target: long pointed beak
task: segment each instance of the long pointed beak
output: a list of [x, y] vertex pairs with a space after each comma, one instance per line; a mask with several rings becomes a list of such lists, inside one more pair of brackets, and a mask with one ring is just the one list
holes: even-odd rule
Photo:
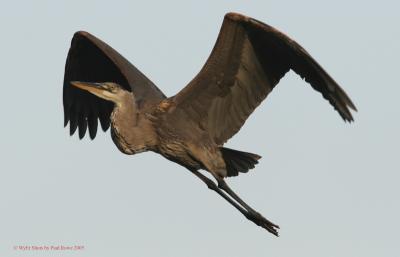
[[85, 82], [77, 81], [71, 81], [70, 84], [76, 87], [89, 92], [96, 95], [102, 95], [105, 90], [106, 89], [102, 88], [102, 83]]

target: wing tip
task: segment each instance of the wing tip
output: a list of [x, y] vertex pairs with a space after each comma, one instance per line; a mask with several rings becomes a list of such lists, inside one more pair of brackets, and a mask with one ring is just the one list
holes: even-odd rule
[[358, 112], [358, 110], [352, 101], [349, 99], [348, 107], [353, 110], [353, 111]]
[[357, 111], [354, 105], [352, 106], [346, 103], [344, 107], [344, 111], [340, 111], [340, 109], [337, 109], [337, 110], [341, 116], [344, 121], [350, 123], [354, 122], [354, 119], [352, 114], [350, 110], [351, 108], [353, 111]]
[[68, 125], [69, 121], [69, 115], [68, 117], [66, 112], [64, 112], [64, 128]]
[[344, 123], [349, 123], [350, 124], [354, 122], [354, 119], [352, 115], [351, 115], [347, 117], [343, 117], [343, 120], [346, 122]]
[[346, 119], [349, 123], [354, 122], [354, 119], [352, 115], [351, 110], [355, 112], [357, 112], [358, 111], [355, 105], [350, 98], [346, 93], [341, 87], [337, 85], [337, 93], [341, 103], [342, 103], [345, 113], [341, 113]]

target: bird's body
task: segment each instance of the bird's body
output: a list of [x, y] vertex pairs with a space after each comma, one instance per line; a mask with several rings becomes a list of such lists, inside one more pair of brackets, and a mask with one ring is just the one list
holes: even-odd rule
[[[278, 226], [270, 222], [249, 206], [227, 186], [224, 178], [246, 172], [254, 167], [260, 157], [255, 154], [233, 150], [223, 146], [241, 128], [248, 117], [276, 86], [285, 73], [292, 69], [319, 91], [338, 112], [345, 121], [353, 121], [350, 109], [356, 109], [350, 99], [340, 87], [306, 51], [296, 42], [272, 27], [256, 20], [236, 13], [229, 13], [225, 17], [218, 39], [208, 60], [197, 76], [182, 90], [174, 96], [167, 98], [158, 88], [130, 63], [105, 43], [86, 32], [77, 32], [72, 41], [66, 64], [64, 83], [64, 103], [65, 125], [69, 122], [71, 136], [79, 126], [79, 137], [83, 137], [88, 129], [92, 140], [97, 134], [98, 119], [104, 132], [111, 126], [112, 139], [120, 151], [130, 155], [146, 151], [153, 151], [172, 161], [184, 166], [253, 222], [276, 235]], [[199, 172], [200, 169], [207, 170], [216, 179], [217, 184]]]
[[120, 103], [115, 105], [110, 117], [111, 127], [111, 135], [114, 142], [118, 149], [123, 153], [130, 155], [147, 151], [152, 151], [160, 154], [166, 158], [188, 168], [195, 169], [205, 169], [217, 176], [222, 178], [227, 176], [225, 164], [218, 146], [211, 139], [206, 130], [203, 129], [190, 123], [183, 127], [176, 126], [176, 121], [170, 120], [168, 115], [165, 115], [171, 107], [172, 100], [168, 99], [142, 113], [137, 111], [133, 93], [124, 92], [124, 97], [122, 97]]

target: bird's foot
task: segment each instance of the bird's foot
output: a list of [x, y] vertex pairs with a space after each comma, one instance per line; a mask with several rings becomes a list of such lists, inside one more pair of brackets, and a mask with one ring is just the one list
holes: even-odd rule
[[259, 226], [262, 227], [268, 231], [276, 236], [279, 236], [277, 229], [281, 228], [277, 225], [271, 222], [265, 218], [259, 213], [258, 212], [254, 212], [248, 211], [250, 212], [247, 212], [246, 218], [252, 221]]

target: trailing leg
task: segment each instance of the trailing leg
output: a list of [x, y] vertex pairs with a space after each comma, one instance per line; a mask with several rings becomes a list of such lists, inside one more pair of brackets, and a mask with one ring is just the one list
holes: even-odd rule
[[237, 209], [244, 215], [248, 215], [247, 210], [242, 207], [238, 204], [225, 193], [210, 179], [204, 175], [199, 172], [198, 170], [190, 169], [189, 169], [192, 173], [202, 180], [207, 186], [210, 189], [216, 192], [226, 200]]
[[252, 208], [237, 195], [228, 185], [224, 180], [225, 179], [217, 179], [218, 181], [218, 187], [227, 193], [238, 203], [247, 211], [246, 214], [243, 213], [246, 217], [247, 218], [252, 221], [259, 226], [263, 227], [271, 233], [277, 236], [278, 236], [277, 228], [279, 230], [279, 226], [271, 222], [264, 217], [258, 212], [256, 211]]
[[243, 214], [246, 218], [252, 221], [257, 225], [262, 227], [274, 235], [278, 236], [277, 230], [279, 227], [266, 219], [259, 213], [246, 204], [242, 199], [233, 192], [226, 183], [223, 179], [217, 179], [218, 185], [210, 179], [201, 173], [197, 170], [193, 169], [189, 169], [192, 173], [202, 180], [208, 187], [210, 189], [216, 192]]

